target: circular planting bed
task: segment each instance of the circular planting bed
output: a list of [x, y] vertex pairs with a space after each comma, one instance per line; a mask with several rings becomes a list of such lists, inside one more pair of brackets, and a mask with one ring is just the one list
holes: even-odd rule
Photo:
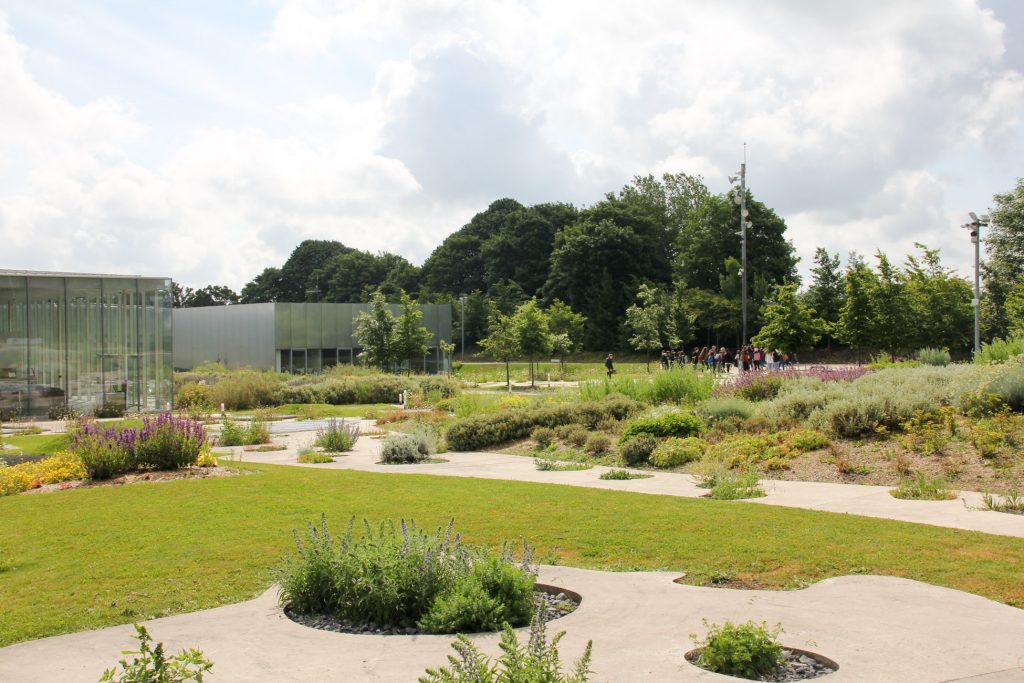
[[[329, 615], [306, 615], [295, 613], [285, 607], [284, 613], [291, 620], [304, 626], [332, 632], [367, 635], [420, 635], [424, 633], [414, 625], [394, 625], [370, 623], [366, 624], [358, 624]], [[544, 622], [549, 622], [567, 615], [576, 610], [583, 599], [580, 595], [570, 590], [544, 584], [534, 584], [534, 606]]]
[[[839, 669], [839, 665], [832, 660], [819, 654], [800, 649], [783, 646], [783, 662], [775, 673], [755, 679], [744, 679], [730, 676], [739, 680], [753, 680], [779, 682], [804, 680], [816, 678], [832, 673]], [[698, 648], [686, 653], [685, 657], [687, 661], [696, 666], [702, 648]]]

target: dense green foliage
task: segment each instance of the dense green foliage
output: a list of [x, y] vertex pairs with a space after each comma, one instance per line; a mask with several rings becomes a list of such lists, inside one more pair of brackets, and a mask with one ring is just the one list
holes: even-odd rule
[[537, 426], [553, 427], [569, 424], [581, 424], [593, 429], [604, 419], [622, 420], [638, 410], [639, 406], [636, 402], [622, 397], [611, 397], [598, 401], [538, 407], [528, 409], [473, 416], [455, 423], [449, 428], [446, 437], [450, 449], [456, 451], [472, 451], [528, 437]]
[[708, 634], [703, 641], [698, 641], [695, 635], [691, 636], [700, 649], [695, 662], [701, 667], [720, 674], [755, 680], [760, 680], [765, 676], [774, 674], [783, 660], [782, 648], [776, 641], [778, 635], [781, 631], [781, 626], [769, 631], [766, 623], [757, 624], [753, 622], [737, 624], [727, 621], [723, 625], [710, 624], [705, 620], [705, 625], [708, 629]]
[[658, 437], [685, 437], [699, 435], [704, 429], [703, 421], [695, 414], [685, 411], [674, 411], [635, 420], [628, 425], [621, 438], [622, 443], [642, 434]]
[[319, 525], [308, 524], [304, 539], [296, 532], [297, 553], [289, 557], [278, 571], [281, 605], [299, 614], [327, 614], [361, 625], [373, 623], [383, 627], [418, 627], [429, 633], [467, 633], [500, 629], [503, 625], [522, 626], [530, 619], [535, 578], [526, 558], [522, 567], [514, 565], [508, 544], [499, 555], [487, 547], [464, 544], [459, 534], [453, 534], [452, 523], [430, 535], [404, 519], [399, 527], [390, 522], [372, 525], [364, 519], [361, 535], [355, 536], [354, 520], [338, 539], [329, 531], [324, 515]]
[[120, 671], [115, 667], [105, 671], [99, 679], [100, 683], [184, 683], [191, 681], [202, 683], [204, 674], [212, 669], [213, 663], [204, 658], [202, 651], [193, 648], [184, 650], [169, 658], [165, 653], [162, 641], [152, 646], [152, 638], [145, 627], [135, 624], [139, 646], [139, 651], [126, 651], [121, 654], [135, 655], [131, 661], [124, 659], [119, 661]]

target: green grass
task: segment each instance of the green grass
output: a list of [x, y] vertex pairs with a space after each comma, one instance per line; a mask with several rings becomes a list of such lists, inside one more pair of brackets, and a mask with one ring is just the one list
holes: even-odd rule
[[13, 447], [16, 451], [5, 450], [0, 453], [13, 453], [31, 455], [51, 455], [67, 448], [68, 434], [41, 434], [36, 435], [3, 437], [0, 441], [8, 446]]
[[[566, 380], [571, 381], [601, 379], [606, 377], [606, 370], [603, 362], [569, 362], [563, 365], [544, 362], [537, 365], [536, 381], [547, 381], [549, 373], [551, 381]], [[504, 382], [507, 376], [504, 363], [485, 363], [467, 362], [455, 375], [460, 379], [471, 382]], [[617, 376], [647, 374], [647, 365], [643, 363], [615, 361], [615, 367]], [[512, 381], [529, 381], [528, 363], [510, 363], [509, 368]], [[651, 363], [652, 373], [657, 367], [657, 363]]]
[[94, 488], [0, 498], [0, 555], [10, 567], [0, 575], [0, 647], [24, 640], [207, 608], [248, 599], [266, 589], [272, 581], [271, 567], [295, 547], [291, 531], [325, 512], [334, 530], [341, 530], [352, 515], [372, 520], [412, 518], [423, 528], [442, 526], [452, 516], [467, 542], [498, 545], [505, 539], [528, 538], [541, 562], [617, 570], [713, 570], [753, 584], [774, 588], [856, 572], [901, 576], [968, 591], [1014, 605], [1024, 605], [1024, 540], [878, 519], [736, 502], [725, 502], [520, 482], [245, 464], [246, 476]]

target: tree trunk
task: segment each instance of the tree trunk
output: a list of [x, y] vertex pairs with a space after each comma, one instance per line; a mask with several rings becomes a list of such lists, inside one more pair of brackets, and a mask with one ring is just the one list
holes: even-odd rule
[[506, 375], [507, 387], [508, 393], [512, 393], [510, 378], [510, 372], [509, 361], [507, 360], [505, 361], [506, 369]]

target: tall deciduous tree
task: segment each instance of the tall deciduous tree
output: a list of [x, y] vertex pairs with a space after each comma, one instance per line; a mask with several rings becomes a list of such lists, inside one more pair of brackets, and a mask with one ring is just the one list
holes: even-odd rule
[[[664, 307], [661, 303], [658, 290], [643, 283], [639, 289], [637, 295], [637, 301], [626, 310], [626, 326], [630, 331], [629, 344], [636, 350], [649, 354], [663, 348], [661, 333], [664, 317]], [[650, 355], [647, 355], [647, 370], [650, 371]]]
[[314, 275], [321, 270], [336, 255], [353, 250], [339, 242], [332, 240], [303, 240], [293, 251], [281, 269], [279, 284], [281, 296], [276, 300], [288, 302], [302, 302], [310, 300], [307, 292], [313, 289], [322, 289], [327, 283], [314, 281]]
[[815, 310], [819, 318], [828, 324], [829, 328], [824, 335], [830, 349], [833, 334], [831, 330], [837, 323], [843, 306], [844, 286], [839, 254], [831, 255], [825, 248], [817, 247], [814, 257], [814, 266], [811, 270], [812, 274], [812, 281], [808, 289], [806, 296], [807, 303]]
[[873, 324], [874, 344], [880, 349], [887, 351], [893, 358], [898, 352], [907, 350], [910, 345], [909, 314], [904, 275], [899, 269], [891, 263], [886, 254], [878, 250], [875, 255], [877, 262], [877, 276], [874, 281], [874, 288], [871, 293], [871, 301], [874, 314]]
[[250, 282], [243, 287], [240, 298], [240, 303], [265, 303], [283, 300], [282, 283], [282, 274], [281, 269], [274, 267], [267, 267]]
[[982, 233], [986, 254], [984, 269], [985, 295], [983, 299], [983, 313], [986, 338], [1005, 337], [1011, 331], [1006, 308], [1007, 298], [1015, 287], [1024, 280], [1024, 178], [1018, 178], [1014, 190], [994, 195], [995, 206], [991, 213], [991, 225], [986, 233]]
[[230, 305], [239, 303], [241, 297], [227, 286], [208, 285], [199, 289], [185, 288], [181, 296], [181, 307], [185, 308]]
[[377, 292], [370, 298], [370, 312], [361, 312], [357, 317], [355, 327], [355, 337], [362, 349], [360, 356], [367, 364], [386, 370], [390, 369], [398, 359], [397, 345], [398, 322], [388, 307], [383, 293]]
[[835, 329], [836, 338], [849, 346], [857, 352], [859, 361], [861, 351], [872, 346], [874, 342], [874, 311], [872, 303], [872, 295], [876, 288], [876, 277], [874, 273], [859, 256], [851, 254], [844, 278], [844, 300]]
[[422, 324], [423, 313], [420, 307], [406, 292], [400, 291], [401, 312], [396, 322], [395, 343], [395, 356], [400, 359], [408, 361], [410, 373], [416, 359], [422, 359], [427, 351], [432, 335]]
[[920, 257], [908, 256], [905, 270], [905, 286], [906, 300], [912, 324], [908, 325], [909, 337], [913, 348], [935, 347], [951, 349], [968, 347], [972, 339], [973, 319], [973, 289], [970, 283], [942, 266], [938, 249], [928, 249], [924, 244], [915, 244], [921, 252]]
[[777, 287], [774, 297], [769, 300], [764, 311], [764, 327], [750, 340], [754, 345], [776, 349], [786, 352], [809, 350], [820, 339], [827, 325], [816, 314], [815, 310], [801, 301], [797, 294], [797, 285], [790, 283]]

